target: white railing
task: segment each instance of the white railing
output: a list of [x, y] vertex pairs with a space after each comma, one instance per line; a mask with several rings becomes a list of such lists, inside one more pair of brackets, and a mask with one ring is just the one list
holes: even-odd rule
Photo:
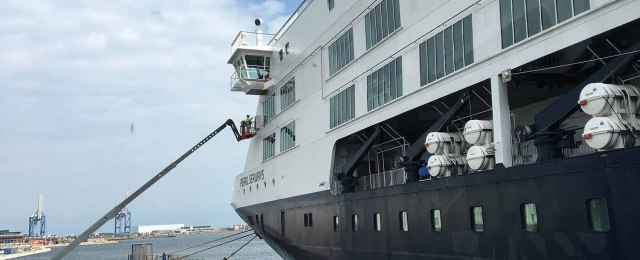
[[365, 176], [359, 178], [359, 184], [357, 187], [358, 191], [375, 189], [398, 185], [406, 183], [407, 175], [403, 168], [378, 173]]
[[266, 42], [270, 42], [274, 39], [275, 35], [267, 33], [260, 33], [245, 31], [240, 31], [235, 38], [231, 45], [232, 47], [232, 54], [240, 46], [267, 46]]

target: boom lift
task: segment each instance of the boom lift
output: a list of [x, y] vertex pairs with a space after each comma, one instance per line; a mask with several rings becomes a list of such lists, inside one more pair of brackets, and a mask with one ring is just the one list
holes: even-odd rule
[[157, 174], [120, 203], [100, 218], [91, 226], [54, 256], [52, 259], [57, 260], [61, 259], [97, 230], [110, 220], [114, 218], [124, 208], [131, 202], [162, 178], [172, 170], [180, 163], [214, 137], [226, 127], [230, 127], [237, 141], [239, 142], [243, 140], [252, 138], [255, 134], [255, 128], [251, 129], [246, 129], [243, 133], [239, 133], [232, 119], [228, 119], [228, 120], [187, 151], [181, 156]]

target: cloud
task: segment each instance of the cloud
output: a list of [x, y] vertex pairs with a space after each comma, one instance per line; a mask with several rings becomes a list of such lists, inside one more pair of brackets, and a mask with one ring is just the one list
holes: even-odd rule
[[[51, 233], [78, 233], [119, 200], [124, 192], [133, 190], [228, 118], [238, 118], [255, 112], [257, 98], [229, 91], [229, 78], [233, 68], [226, 64], [231, 42], [240, 30], [253, 30], [253, 18], [260, 17], [275, 24], [284, 22], [295, 3], [272, 0], [261, 1], [233, 0], [205, 1], [36, 1], [9, 0], [0, 3], [0, 68], [0, 196], [12, 199], [0, 200], [0, 222], [8, 228], [26, 231], [25, 220], [32, 212], [38, 194], [43, 194]], [[188, 224], [231, 224], [239, 220], [229, 205], [233, 177], [243, 169], [247, 143], [237, 144], [226, 130], [210, 144], [184, 163], [169, 176], [132, 205], [131, 210], [149, 222], [184, 222]], [[129, 133], [129, 127], [134, 122], [135, 134]], [[185, 196], [193, 202], [184, 203]]]

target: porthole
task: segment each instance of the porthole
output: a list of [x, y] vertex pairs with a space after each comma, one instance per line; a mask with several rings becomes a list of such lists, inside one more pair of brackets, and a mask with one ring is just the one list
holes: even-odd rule
[[351, 219], [352, 221], [352, 230], [353, 232], [357, 232], [358, 230], [358, 216], [357, 214], [353, 214]]
[[256, 184], [256, 190], [259, 190], [259, 184]]
[[333, 224], [334, 232], [340, 232], [340, 225], [339, 218], [338, 216], [334, 216], [333, 219]]
[[252, 191], [252, 186], [249, 187], [250, 191], [251, 193]]
[[264, 181], [264, 188], [268, 187], [267, 186], [266, 181]]
[[272, 185], [275, 186], [276, 182], [274, 178], [272, 178]]
[[374, 231], [376, 232], [380, 232], [381, 230], [381, 217], [380, 213], [375, 213], [373, 217], [374, 219]]
[[442, 230], [442, 223], [441, 214], [440, 210], [436, 209], [432, 210], [431, 211], [431, 226], [433, 231], [436, 232], [441, 232]]

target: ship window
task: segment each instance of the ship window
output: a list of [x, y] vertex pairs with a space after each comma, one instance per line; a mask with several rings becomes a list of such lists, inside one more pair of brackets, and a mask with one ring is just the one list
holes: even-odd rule
[[452, 25], [444, 30], [444, 42], [445, 64], [445, 74], [449, 74], [453, 72], [455, 67], [454, 68], [453, 57], [454, 57], [453, 50], [453, 34]]
[[555, 25], [571, 18], [576, 15], [586, 11], [590, 9], [590, 0], [499, 0], [501, 28], [502, 47], [505, 48], [523, 40]]
[[[263, 160], [267, 160], [275, 155], [275, 133], [272, 133], [272, 134], [263, 139]], [[251, 188], [250, 186], [250, 190], [251, 192]]]
[[353, 232], [357, 232], [358, 230], [358, 216], [359, 215], [355, 214], [351, 216], [352, 224], [352, 230]]
[[371, 110], [383, 105], [397, 98], [402, 96], [403, 92], [402, 87], [402, 55], [376, 71], [367, 77], [367, 92], [368, 110]]
[[285, 237], [285, 212], [283, 211], [282, 210], [280, 216], [281, 232], [281, 236], [284, 237]]
[[409, 230], [408, 221], [408, 215], [406, 211], [403, 211], [399, 212], [399, 219], [400, 229], [405, 232], [406, 232]]
[[342, 124], [354, 118], [355, 116], [355, 88], [353, 85], [334, 96], [330, 100], [330, 128], [333, 128]]
[[290, 45], [288, 41], [285, 45], [285, 54], [289, 54], [290, 52]]
[[540, 4], [539, 0], [526, 0], [526, 10], [527, 10], [526, 14], [528, 29], [528, 36], [530, 36], [534, 35], [538, 33], [542, 30], [541, 26], [540, 15]]
[[573, 0], [573, 3], [574, 15], [577, 15], [583, 12], [588, 10], [590, 7], [590, 1], [588, 0]]
[[255, 215], [255, 218], [257, 225], [260, 225], [260, 221], [259, 220], [258, 215]]
[[473, 31], [472, 18], [471, 14], [463, 19], [463, 34], [464, 56], [464, 63], [466, 67], [474, 62], [473, 41]]
[[441, 232], [442, 230], [442, 225], [441, 214], [440, 210], [434, 209], [435, 210], [431, 210], [431, 227], [433, 231], [437, 232]]
[[333, 0], [327, 0], [328, 10], [330, 11], [334, 8], [335, 4], [335, 1]]
[[308, 214], [305, 213], [304, 216], [304, 226], [307, 227], [309, 226]]
[[608, 232], [610, 229], [609, 213], [606, 199], [599, 198], [601, 199], [591, 199], [587, 201], [588, 213], [589, 223], [589, 227], [592, 231], [599, 232]]
[[472, 229], [476, 232], [484, 232], [484, 225], [482, 207], [475, 207], [471, 208], [471, 219]]
[[474, 62], [473, 51], [472, 18], [470, 15], [446, 28], [419, 45], [420, 65], [420, 84], [423, 86], [436, 80], [452, 73]]
[[247, 221], [250, 225], [254, 225], [253, 216], [247, 216]]
[[375, 213], [373, 217], [374, 219], [374, 231], [379, 232], [381, 231], [381, 217], [380, 213]]
[[312, 213], [308, 213], [308, 224], [310, 227], [313, 226], [313, 217]]
[[366, 47], [368, 49], [375, 45], [391, 34], [401, 26], [400, 21], [400, 15], [399, 0], [384, 0], [371, 10], [365, 17]]
[[444, 60], [444, 47], [443, 36], [444, 36], [443, 32], [441, 32], [435, 35], [436, 53], [436, 74], [437, 78], [441, 78], [446, 75], [445, 74], [444, 65], [445, 67]]
[[261, 225], [260, 223], [262, 229], [264, 229], [264, 221], [263, 214], [260, 214], [260, 221]]
[[339, 218], [338, 216], [334, 216], [333, 219], [333, 226], [334, 232], [340, 232], [340, 225]]
[[295, 146], [296, 137], [295, 132], [295, 121], [292, 121], [280, 129], [280, 152], [285, 151]]
[[328, 49], [329, 61], [329, 74], [332, 75], [344, 67], [352, 61], [353, 61], [354, 57], [353, 28], [351, 28], [343, 34], [334, 42], [330, 45]]
[[453, 40], [454, 62], [454, 69], [456, 70], [460, 69], [465, 66], [464, 65], [463, 32], [463, 26], [462, 21], [458, 21], [452, 26], [453, 28]]
[[[541, 12], [542, 24], [543, 30], [547, 29], [556, 24], [556, 17], [555, 0], [540, 0], [541, 6]], [[507, 46], [502, 46], [505, 47]]]
[[522, 204], [521, 207], [521, 216], [523, 229], [528, 232], [537, 232], [538, 230], [538, 222], [536, 205], [533, 203], [528, 203], [526, 204]]
[[284, 56], [284, 51], [281, 49], [279, 52], [279, 61], [282, 61]]
[[275, 95], [272, 94], [263, 101], [262, 106], [264, 118], [264, 124], [265, 124], [269, 121], [274, 117], [275, 117], [276, 112], [275, 101]]

